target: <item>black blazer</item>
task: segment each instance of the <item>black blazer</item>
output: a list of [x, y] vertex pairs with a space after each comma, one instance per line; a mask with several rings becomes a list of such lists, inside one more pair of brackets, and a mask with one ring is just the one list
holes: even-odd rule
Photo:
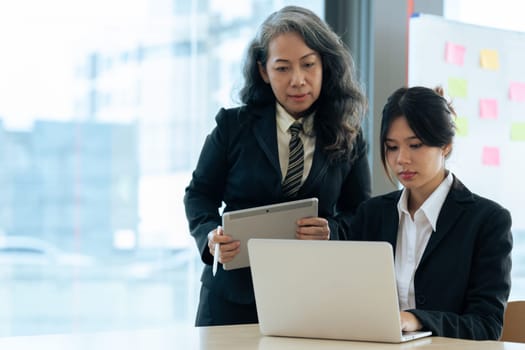
[[[206, 140], [191, 181], [186, 190], [184, 201], [191, 234], [195, 238], [202, 260], [206, 264], [201, 279], [203, 284], [230, 301], [238, 303], [253, 303], [254, 299], [250, 268], [226, 271], [219, 267], [216, 277], [212, 277], [211, 266], [214, 257], [209, 253], [207, 235], [221, 223], [219, 208], [225, 203], [224, 212], [286, 201], [281, 188], [282, 176], [278, 156], [276, 116], [275, 104], [262, 110], [254, 111], [243, 107], [231, 109], [221, 109], [216, 117], [217, 125]], [[355, 160], [330, 164], [320, 145], [316, 145], [311, 170], [305, 182], [299, 191], [297, 199], [315, 197], [319, 198], [319, 216], [328, 219], [331, 232], [331, 239], [338, 239], [343, 236], [342, 227], [347, 227], [349, 220], [361, 202], [370, 197], [370, 174], [366, 152], [366, 144], [361, 134], [356, 140], [354, 150]]]
[[[414, 281], [416, 305], [416, 309], [409, 311], [416, 315], [425, 329], [430, 330], [437, 336], [477, 339], [499, 339], [502, 329], [504, 311], [511, 287], [511, 252], [513, 240], [511, 233], [511, 217], [509, 212], [496, 203], [472, 193], [454, 176], [453, 184], [440, 212], [437, 223], [437, 230], [433, 232], [415, 273]], [[351, 232], [347, 239], [358, 240], [389, 241], [395, 251], [399, 219], [397, 205], [401, 190], [368, 200], [359, 209], [351, 224]]]

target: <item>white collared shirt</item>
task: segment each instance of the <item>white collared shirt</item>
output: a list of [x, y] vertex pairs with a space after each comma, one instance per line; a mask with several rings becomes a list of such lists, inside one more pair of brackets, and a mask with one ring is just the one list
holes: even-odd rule
[[279, 159], [282, 177], [283, 181], [287, 172], [289, 157], [289, 143], [291, 136], [288, 129], [294, 122], [298, 121], [303, 124], [303, 129], [299, 135], [303, 143], [304, 157], [304, 166], [301, 184], [303, 184], [309, 173], [312, 165], [314, 150], [315, 152], [315, 136], [313, 132], [313, 123], [314, 113], [311, 114], [303, 118], [295, 119], [278, 103], [277, 104], [276, 112], [277, 110], [277, 134]]
[[413, 221], [408, 210], [408, 191], [404, 189], [397, 205], [399, 217], [399, 222], [395, 256], [395, 268], [400, 309], [404, 310], [416, 308], [415, 294], [414, 289], [414, 275], [432, 233], [436, 230], [436, 226], [440, 211], [452, 185], [453, 180], [453, 176], [450, 172], [447, 176], [414, 214]]

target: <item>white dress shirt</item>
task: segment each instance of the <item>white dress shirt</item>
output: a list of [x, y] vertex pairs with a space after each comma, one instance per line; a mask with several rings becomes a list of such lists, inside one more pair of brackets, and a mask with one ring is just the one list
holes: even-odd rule
[[277, 116], [277, 134], [279, 159], [282, 177], [283, 181], [287, 173], [289, 158], [289, 144], [291, 137], [291, 135], [288, 129], [294, 122], [298, 121], [303, 124], [303, 129], [299, 134], [303, 144], [304, 156], [304, 163], [303, 174], [301, 184], [303, 184], [307, 177], [311, 168], [312, 164], [315, 147], [315, 136], [313, 132], [313, 123], [314, 113], [311, 114], [303, 118], [295, 119], [277, 102]]
[[413, 220], [408, 212], [408, 191], [404, 189], [397, 205], [399, 217], [399, 223], [395, 256], [395, 268], [400, 310], [415, 309], [416, 307], [414, 288], [414, 275], [432, 233], [436, 228], [437, 220], [442, 206], [451, 187], [453, 180], [453, 175], [449, 172], [446, 178], [426, 200], [414, 214]]

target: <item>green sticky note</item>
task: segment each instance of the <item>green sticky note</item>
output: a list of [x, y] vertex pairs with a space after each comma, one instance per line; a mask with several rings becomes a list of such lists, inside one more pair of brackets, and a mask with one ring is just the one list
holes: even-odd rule
[[449, 78], [448, 81], [448, 93], [450, 97], [467, 97], [467, 81], [466, 79], [456, 78]]
[[525, 141], [525, 123], [513, 123], [511, 126], [511, 140], [516, 141]]
[[467, 136], [468, 134], [468, 118], [464, 117], [460, 117], [458, 116], [455, 121], [456, 127], [456, 135], [459, 136]]

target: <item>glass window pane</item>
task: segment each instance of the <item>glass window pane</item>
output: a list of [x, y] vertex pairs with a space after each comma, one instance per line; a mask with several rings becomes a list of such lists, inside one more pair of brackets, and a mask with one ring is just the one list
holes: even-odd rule
[[147, 327], [176, 322], [193, 324], [202, 265], [187, 227], [182, 198], [205, 137], [214, 125], [214, 117], [220, 107], [234, 105], [241, 78], [242, 53], [261, 21], [274, 10], [295, 2], [322, 15], [324, 1], [119, 0], [49, 0], [25, 0], [0, 3], [0, 189], [0, 336]]

